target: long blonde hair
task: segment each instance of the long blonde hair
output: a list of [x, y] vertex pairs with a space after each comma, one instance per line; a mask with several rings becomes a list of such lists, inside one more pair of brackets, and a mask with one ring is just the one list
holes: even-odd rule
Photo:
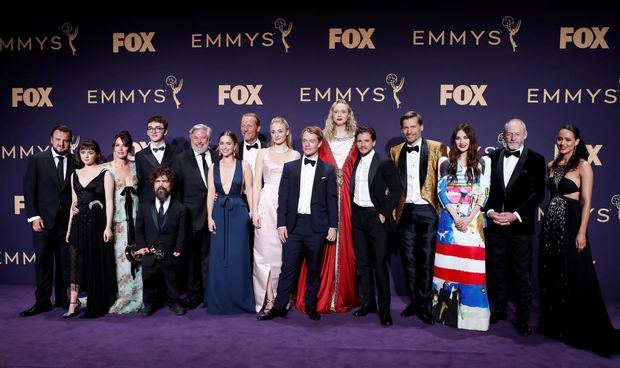
[[[279, 116], [275, 116], [271, 121], [270, 124], [270, 130], [273, 125], [277, 123], [283, 124], [288, 132], [288, 134], [286, 137], [286, 143], [287, 147], [292, 149], [293, 148], [289, 125], [287, 121], [284, 117]], [[269, 147], [273, 146], [274, 144], [272, 139], [269, 143]]]
[[337, 99], [331, 106], [326, 120], [324, 132], [325, 138], [328, 142], [332, 140], [336, 137], [336, 126], [333, 121], [333, 110], [337, 104], [344, 104], [347, 108], [349, 115], [347, 120], [345, 124], [345, 128], [347, 135], [353, 137], [355, 134], [357, 128], [357, 124], [354, 115], [353, 111], [347, 101], [343, 99]]

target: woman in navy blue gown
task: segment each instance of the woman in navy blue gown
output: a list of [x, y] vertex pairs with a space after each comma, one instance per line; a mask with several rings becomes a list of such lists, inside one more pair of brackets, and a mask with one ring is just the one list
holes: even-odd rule
[[[252, 288], [253, 283], [252, 276], [249, 240], [250, 222], [250, 215], [247, 207], [252, 208], [252, 173], [250, 165], [246, 162], [238, 159], [235, 154], [238, 142], [234, 133], [228, 131], [221, 134], [219, 138], [219, 151], [222, 157], [209, 171], [207, 204], [208, 216], [208, 226], [211, 233], [211, 243], [205, 302], [208, 312], [214, 314], [254, 313], [254, 298]], [[243, 197], [244, 189], [249, 203], [247, 205]]]

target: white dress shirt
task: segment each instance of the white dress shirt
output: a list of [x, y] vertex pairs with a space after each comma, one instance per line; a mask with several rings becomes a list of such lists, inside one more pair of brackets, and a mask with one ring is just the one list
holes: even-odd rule
[[420, 176], [420, 155], [422, 138], [420, 138], [411, 145], [405, 144], [404, 148], [418, 146], [419, 151], [414, 151], [406, 153], [407, 183], [407, 189], [405, 202], [420, 205], [430, 204], [421, 197]]
[[[510, 155], [512, 156], [506, 157], [502, 157], [503, 161], [503, 167], [504, 187], [506, 187], [507, 186], [513, 173], [519, 159], [519, 157], [517, 157]], [[521, 146], [515, 151], [519, 151], [520, 155], [523, 153], [523, 146]]]
[[257, 139], [255, 143], [258, 145], [258, 149], [251, 148], [249, 150], [245, 147], [250, 144], [244, 141], [243, 144], [242, 148], [243, 152], [243, 160], [248, 162], [248, 164], [250, 164], [253, 175], [255, 172], [255, 168], [256, 160], [258, 153], [262, 147], [260, 139]]
[[[154, 147], [152, 143], [149, 145], [154, 156], [159, 164], [161, 164], [164, 156], [166, 145], [164, 141], [164, 144], [159, 147]], [[152, 149], [157, 148], [162, 148], [160, 147], [164, 147], [164, 150], [158, 150], [157, 152]]]
[[370, 195], [369, 188], [370, 184], [369, 171], [375, 152], [373, 148], [366, 156], [362, 156], [358, 164], [355, 176], [354, 203], [361, 207], [374, 207]]
[[[165, 215], [168, 209], [170, 204], [171, 197], [169, 194], [167, 198], [164, 202], [163, 205], [164, 211], [164, 215]], [[159, 209], [161, 204], [159, 199], [157, 197], [155, 200], [155, 204], [157, 213], [159, 213]]]
[[[207, 181], [202, 162], [202, 158], [201, 153], [197, 153], [196, 151], [193, 151], [195, 155], [196, 162], [197, 162], [200, 173], [204, 183], [206, 187], [207, 185]], [[210, 168], [213, 164], [209, 150], [205, 151], [205, 160], [207, 164], [207, 167]]]
[[315, 176], [316, 168], [318, 164], [318, 154], [316, 154], [311, 157], [308, 157], [308, 159], [315, 161], [315, 165], [305, 164], [306, 155], [304, 155], [302, 159], [302, 165], [300, 179], [300, 189], [297, 213], [300, 214], [311, 214], [311, 204], [313, 185]]

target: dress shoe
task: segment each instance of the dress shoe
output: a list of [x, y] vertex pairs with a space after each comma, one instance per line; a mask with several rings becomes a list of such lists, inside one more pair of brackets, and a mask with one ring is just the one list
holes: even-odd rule
[[320, 314], [313, 308], [306, 308], [306, 312], [309, 318], [316, 321], [320, 320]]
[[433, 325], [435, 322], [434, 318], [431, 313], [426, 310], [419, 310], [417, 313], [418, 318], [423, 322], [430, 325]]
[[532, 328], [526, 323], [517, 321], [512, 324], [519, 335], [524, 336], [530, 336], [532, 333]]
[[257, 320], [262, 321], [271, 320], [278, 317], [284, 317], [286, 316], [286, 312], [281, 312], [275, 309], [271, 309], [270, 311], [266, 313], [262, 313], [257, 316]]
[[490, 322], [491, 324], [495, 324], [497, 323], [501, 320], [505, 320], [507, 319], [507, 315], [506, 311], [496, 311], [492, 313], [491, 314], [490, 318]]
[[143, 317], [147, 317], [152, 315], [156, 310], [156, 309], [154, 306], [150, 305], [145, 305], [141, 312], [141, 314]]
[[186, 313], [186, 309], [180, 305], [175, 303], [175, 304], [170, 305], [169, 308], [174, 314], [180, 316], [185, 314]]
[[367, 315], [371, 313], [376, 313], [377, 311], [376, 305], [362, 305], [360, 309], [359, 309], [353, 313], [353, 316], [360, 317], [366, 316]]
[[30, 309], [20, 312], [19, 315], [21, 317], [28, 317], [36, 315], [45, 312], [51, 311], [52, 309], [52, 304], [49, 302], [42, 304], [34, 304]]
[[380, 323], [384, 326], [388, 327], [392, 325], [393, 325], [393, 323], [389, 310], [388, 311], [384, 311], [380, 312], [379, 316], [380, 318]]
[[404, 317], [409, 317], [417, 314], [417, 312], [418, 308], [412, 303], [411, 303], [401, 312], [401, 316]]

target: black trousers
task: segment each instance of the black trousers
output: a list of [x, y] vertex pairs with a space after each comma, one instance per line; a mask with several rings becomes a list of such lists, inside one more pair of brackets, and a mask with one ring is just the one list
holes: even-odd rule
[[54, 288], [56, 304], [68, 302], [67, 291], [69, 276], [68, 247], [65, 239], [67, 228], [67, 222], [59, 221], [55, 224], [44, 224], [46, 228], [41, 232], [32, 231], [33, 237], [33, 242], [35, 253], [35, 271], [36, 287], [35, 296], [37, 304], [49, 304], [52, 293], [52, 287]]
[[486, 246], [487, 254], [486, 270], [489, 280], [489, 296], [494, 306], [495, 311], [506, 311], [508, 300], [508, 288], [507, 271], [510, 269], [512, 275], [515, 279], [516, 317], [519, 322], [527, 323], [529, 319], [531, 303], [531, 274], [532, 252], [532, 235], [516, 235], [511, 233], [510, 229], [506, 227], [487, 231], [487, 242]]
[[299, 276], [299, 267], [305, 256], [307, 269], [306, 282], [306, 291], [304, 297], [306, 308], [315, 309], [319, 297], [317, 297], [320, 284], [320, 273], [324, 242], [325, 242], [326, 233], [317, 233], [312, 231], [311, 220], [310, 215], [298, 215], [296, 225], [292, 232], [288, 232], [288, 238], [282, 249], [282, 263], [274, 309], [278, 311], [284, 311], [290, 299], [291, 294]]
[[208, 263], [208, 259], [210, 248], [210, 244], [211, 234], [206, 225], [201, 229], [192, 231], [190, 246], [186, 247], [182, 271], [183, 275], [182, 279], [181, 292], [186, 294], [186, 301], [200, 304], [204, 301], [205, 287], [207, 285]]
[[155, 260], [153, 254], [148, 254], [143, 257], [142, 264], [143, 294], [144, 305], [154, 306], [160, 303], [160, 294], [162, 293], [161, 286], [165, 284], [166, 302], [169, 305], [179, 304], [178, 279], [179, 259], [166, 251], [165, 259], [159, 261]]
[[381, 310], [389, 310], [390, 306], [390, 293], [388, 263], [388, 235], [385, 224], [382, 224], [379, 218], [379, 213], [374, 207], [362, 207], [352, 204], [352, 225], [355, 255], [356, 257], [356, 268], [359, 284], [359, 288], [362, 299], [362, 305], [375, 305], [375, 279], [378, 296], [378, 303]]
[[399, 221], [399, 233], [401, 240], [401, 256], [406, 275], [411, 302], [416, 307], [430, 312], [435, 250], [437, 227], [437, 215], [434, 207], [430, 205], [416, 205], [406, 203]]

